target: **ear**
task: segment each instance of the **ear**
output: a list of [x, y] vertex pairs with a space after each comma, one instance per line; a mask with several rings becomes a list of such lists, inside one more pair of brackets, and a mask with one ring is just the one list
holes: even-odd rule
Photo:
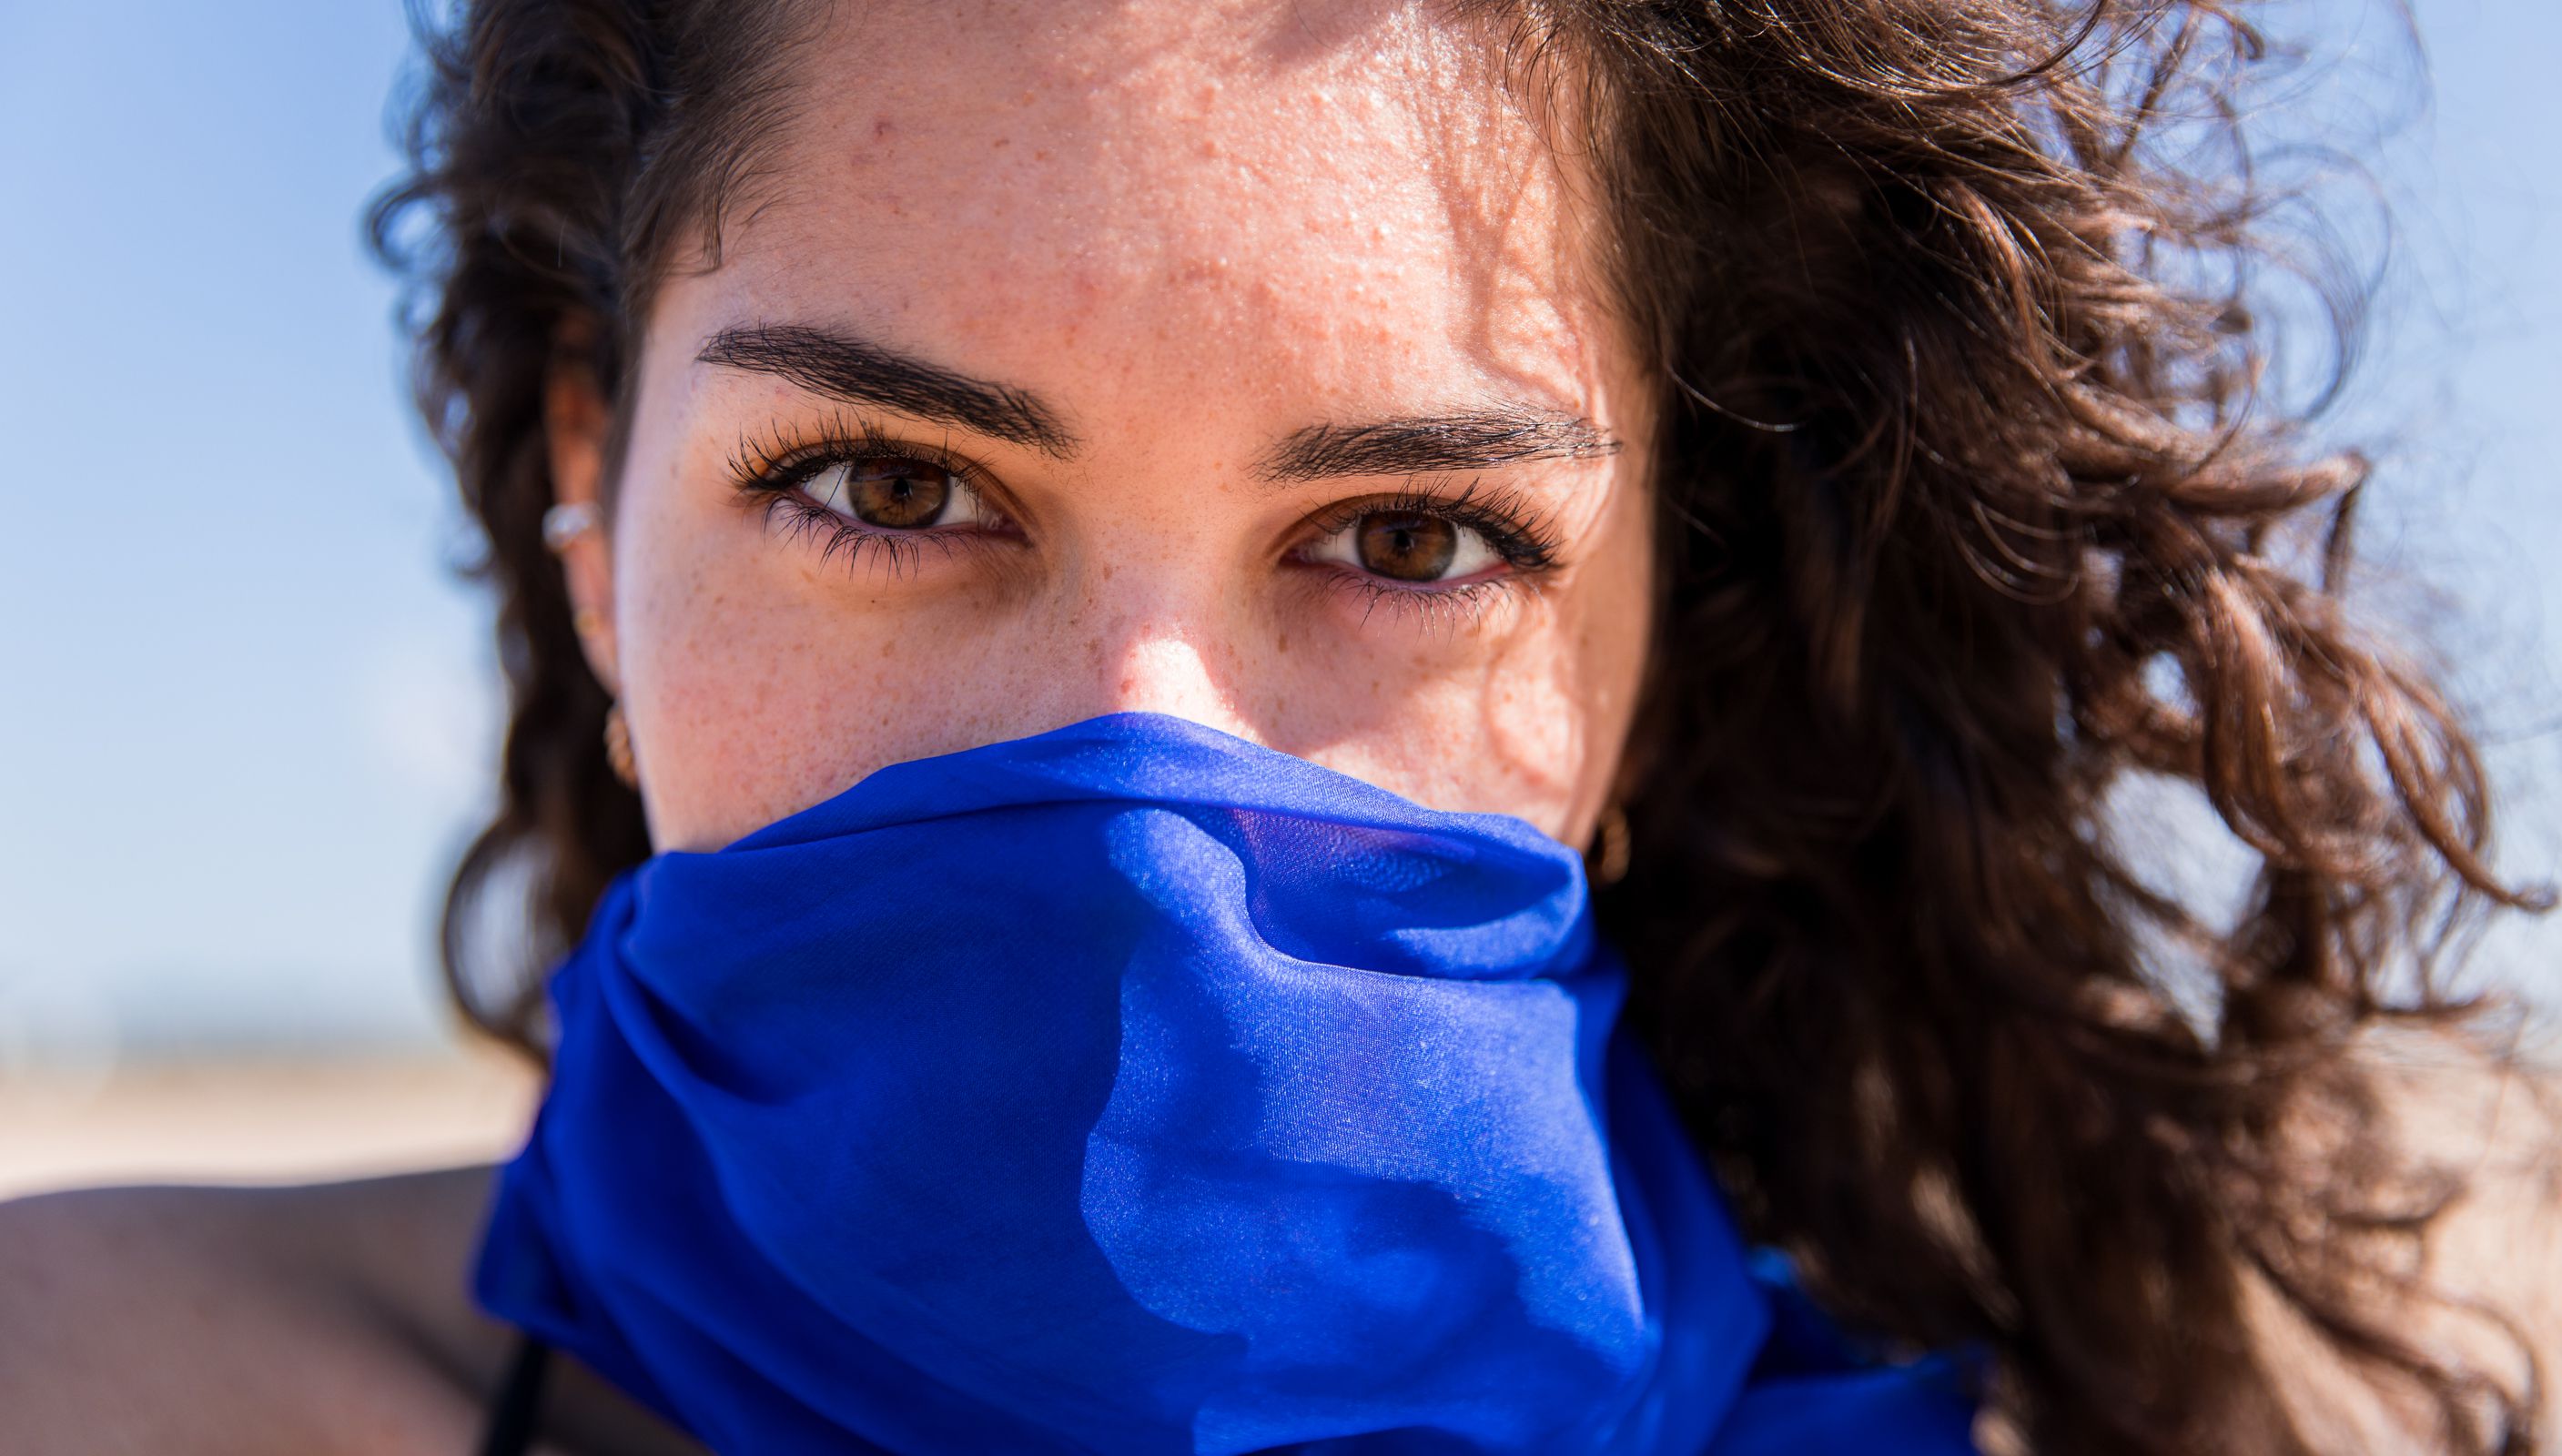
[[620, 693], [616, 644], [611, 522], [603, 516], [602, 478], [611, 411], [591, 371], [573, 364], [559, 363], [547, 378], [544, 401], [544, 428], [555, 504], [585, 503], [599, 511], [596, 526], [575, 536], [562, 547], [559, 557], [588, 664], [609, 693]]

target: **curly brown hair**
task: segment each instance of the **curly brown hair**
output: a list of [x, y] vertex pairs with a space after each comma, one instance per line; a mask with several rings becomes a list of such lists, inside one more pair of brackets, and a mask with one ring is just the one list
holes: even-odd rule
[[[2488, 789], [2465, 729], [2426, 676], [2348, 620], [2341, 591], [2364, 462], [2311, 448], [2305, 423], [2260, 390], [2274, 335], [2245, 288], [2271, 198], [2241, 166], [2240, 86], [2267, 48], [2238, 3], [2175, 0], [1473, 0], [1507, 28], [1530, 76], [1570, 79], [1559, 144], [1588, 146], [1618, 295], [1659, 384], [1660, 643], [1632, 756], [1633, 871], [1598, 906], [1638, 980], [1631, 1008], [1749, 1231], [1788, 1250], [1833, 1310], [1888, 1342], [1990, 1348], [1998, 1422], [2038, 1451], [2294, 1453], [2316, 1444], [2284, 1402], [2252, 1301], [2268, 1297], [2378, 1387], [2424, 1397], [2451, 1451], [2527, 1450], [2536, 1392], [2421, 1347], [2401, 1321], [2422, 1288], [2402, 1256], [2454, 1190], [2392, 1145], [2363, 1036], [2382, 1024], [2459, 1023], [2479, 1010], [2433, 976], [2456, 929], [2486, 906], [2544, 906], [2488, 867]], [[408, 178], [376, 206], [377, 246], [421, 284], [419, 395], [485, 537], [511, 707], [500, 808], [457, 869], [445, 916], [444, 959], [467, 1016], [538, 1055], [531, 976], [576, 937], [609, 878], [650, 852], [638, 801], [609, 771], [600, 733], [609, 698], [587, 668], [539, 519], [552, 498], [540, 412], [545, 378], [574, 367], [616, 393], [672, 237], [718, 223], [787, 102], [780, 69], [798, 8], [667, 0], [474, 0], [429, 48]], [[2147, 879], [2111, 830], [2116, 796], [2141, 781], [2192, 787], [2254, 855], [2253, 885], [2230, 923]], [[527, 894], [532, 935], [484, 986], [473, 928], [501, 885]], [[423, 211], [429, 248], [398, 246]]]

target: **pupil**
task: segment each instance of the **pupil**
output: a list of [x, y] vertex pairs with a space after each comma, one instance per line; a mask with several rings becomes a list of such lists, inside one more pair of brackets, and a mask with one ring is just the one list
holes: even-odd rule
[[886, 465], [853, 469], [848, 493], [853, 515], [866, 524], [891, 528], [913, 528], [932, 524], [940, 516], [951, 491], [948, 475], [917, 473], [910, 467]]
[[1414, 512], [1375, 512], [1363, 517], [1357, 536], [1358, 556], [1364, 568], [1377, 575], [1398, 580], [1420, 582], [1438, 579], [1456, 556], [1457, 527], [1446, 519]]

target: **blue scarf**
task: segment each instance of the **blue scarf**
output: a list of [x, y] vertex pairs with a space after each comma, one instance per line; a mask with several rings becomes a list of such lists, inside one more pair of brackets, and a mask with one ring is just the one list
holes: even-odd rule
[[1364, 783], [1177, 718], [1134, 712], [889, 769], [714, 853], [663, 852], [616, 880], [550, 987], [560, 1031], [553, 1081], [526, 1149], [503, 1171], [475, 1275], [482, 1307], [560, 1348], [723, 1453], [1517, 1453], [1663, 1456], [1967, 1452], [1970, 1409], [1943, 1362], [1869, 1366], [1830, 1351], [1802, 1301], [1748, 1258], [1638, 1048], [1615, 1028], [1626, 973], [1594, 939], [1579, 856], [1515, 818], [1433, 812]]

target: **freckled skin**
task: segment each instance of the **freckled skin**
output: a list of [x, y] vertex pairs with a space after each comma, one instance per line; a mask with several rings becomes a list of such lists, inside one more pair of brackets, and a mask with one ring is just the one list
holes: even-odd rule
[[[1562, 165], [1504, 77], [1497, 42], [1394, 5], [1036, 4], [854, 6], [805, 53], [796, 115], [774, 155], [775, 177], [727, 226], [717, 268], [678, 267], [646, 324], [636, 418], [609, 533], [573, 553], [572, 591], [612, 619], [590, 652], [626, 705], [653, 837], [661, 848], [712, 848], [830, 795], [879, 767], [1130, 708], [1173, 712], [1353, 774], [1434, 807], [1508, 813], [1581, 844], [1608, 801], [1647, 643], [1646, 423], [1623, 343], [1592, 282]], [[854, 413], [892, 437], [952, 447], [988, 468], [992, 503], [1019, 532], [998, 550], [920, 553], [904, 572], [788, 535], [737, 494], [728, 468], [742, 439], [797, 441], [847, 410], [778, 379], [693, 362], [718, 329], [774, 322], [837, 329], [1041, 398], [1083, 443], [1070, 461], [867, 409]], [[1267, 484], [1252, 465], [1291, 431], [1480, 408], [1502, 401], [1585, 417], [1625, 444], [1616, 455], [1513, 464], [1429, 483], [1510, 491], [1546, 519], [1559, 543], [1557, 568], [1457, 604], [1366, 597], [1300, 559], [1314, 513], [1408, 486], [1404, 477]], [[555, 458], [564, 498], [593, 495], [601, 408], [554, 409]]]

